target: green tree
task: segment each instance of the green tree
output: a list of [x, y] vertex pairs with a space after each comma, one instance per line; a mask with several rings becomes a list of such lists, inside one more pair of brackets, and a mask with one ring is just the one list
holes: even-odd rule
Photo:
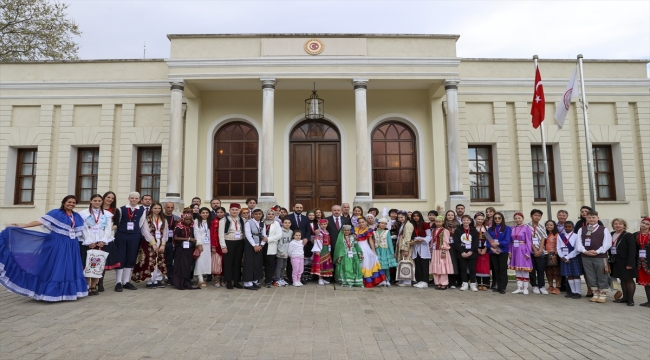
[[37, 0], [0, 0], [0, 62], [43, 60], [63, 60], [78, 59], [77, 52], [80, 46], [73, 40], [73, 36], [79, 36], [81, 32], [76, 22], [72, 19], [68, 18], [65, 12], [69, 5], [57, 1]]

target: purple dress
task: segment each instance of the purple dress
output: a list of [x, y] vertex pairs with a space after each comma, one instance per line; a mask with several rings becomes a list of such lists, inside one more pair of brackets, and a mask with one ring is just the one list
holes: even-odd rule
[[509, 250], [511, 257], [508, 268], [511, 269], [521, 271], [531, 272], [533, 268], [532, 264], [532, 260], [530, 256], [532, 249], [532, 229], [524, 224], [513, 227], [511, 234], [512, 234], [511, 241], [509, 245]]

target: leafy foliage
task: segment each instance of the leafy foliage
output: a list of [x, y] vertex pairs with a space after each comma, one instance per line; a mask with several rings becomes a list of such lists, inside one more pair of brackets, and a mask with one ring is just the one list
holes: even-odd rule
[[68, 18], [65, 12], [69, 5], [57, 1], [37, 0], [0, 0], [0, 61], [6, 62], [42, 60], [69, 60], [78, 59], [77, 53], [79, 46], [72, 38], [81, 34], [77, 23], [72, 19]]

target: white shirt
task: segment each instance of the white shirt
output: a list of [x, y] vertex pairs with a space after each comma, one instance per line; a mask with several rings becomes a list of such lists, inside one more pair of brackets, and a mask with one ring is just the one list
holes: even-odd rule
[[570, 252], [567, 256], [562, 256], [563, 252], [562, 253], [562, 248], [565, 247], [564, 241], [562, 239], [560, 235], [558, 235], [556, 247], [557, 249], [557, 253], [561, 257], [563, 257], [569, 260], [576, 257], [579, 253], [576, 248], [576, 243], [578, 238], [577, 234], [571, 232], [567, 234], [565, 232], [565, 236], [570, 245], [574, 247], [574, 251]]
[[302, 258], [304, 257], [304, 251], [303, 247], [302, 240], [292, 240], [289, 244], [288, 251], [287, 251], [289, 256], [291, 257]]

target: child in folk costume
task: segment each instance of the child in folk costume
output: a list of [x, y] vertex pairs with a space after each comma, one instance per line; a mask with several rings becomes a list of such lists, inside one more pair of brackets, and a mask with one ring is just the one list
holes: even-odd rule
[[174, 249], [174, 265], [173, 272], [171, 276], [171, 282], [173, 286], [180, 290], [193, 289], [202, 289], [192, 285], [192, 281], [193, 275], [192, 268], [194, 261], [193, 254], [196, 247], [197, 240], [194, 234], [194, 224], [193, 213], [191, 209], [184, 209], [182, 216], [182, 220], [178, 222], [174, 231], [174, 235], [173, 239], [175, 244]]
[[316, 231], [312, 253], [313, 252], [311, 273], [319, 276], [319, 285], [325, 285], [330, 283], [322, 278], [329, 277], [333, 276], [333, 265], [330, 251], [331, 247], [331, 243], [329, 234], [326, 230], [328, 223], [327, 219], [319, 219], [319, 227]]
[[[454, 272], [448, 275], [449, 284], [451, 289], [454, 289], [461, 284], [461, 279], [459, 271], [456, 250], [454, 245], [454, 239], [452, 235], [450, 238], [450, 244], [449, 255], [450, 255], [453, 267]], [[456, 217], [456, 213], [452, 210], [448, 210], [445, 214], [445, 218], [444, 227], [453, 235], [460, 224]]]
[[389, 269], [397, 267], [397, 263], [395, 259], [395, 255], [392, 241], [390, 237], [390, 232], [387, 228], [388, 222], [385, 218], [380, 218], [377, 225], [377, 230], [373, 232], [373, 236], [375, 247], [375, 251], [386, 276], [386, 281], [382, 285], [390, 287], [390, 273]]
[[[301, 282], [301, 277], [304, 267], [304, 253], [302, 235], [300, 231], [296, 230], [292, 236], [292, 240], [289, 244], [288, 249], [288, 253], [292, 266], [292, 274], [291, 274], [293, 283], [292, 285], [297, 287], [304, 286]], [[286, 219], [285, 222], [290, 221], [289, 219]]]
[[[414, 227], [412, 223], [408, 220], [408, 214], [406, 211], [400, 210], [397, 216], [397, 221], [399, 225], [397, 244], [397, 248], [399, 252], [395, 255], [398, 256], [398, 263], [403, 260], [411, 260], [411, 254], [412, 238], [414, 231]], [[412, 281], [408, 280], [399, 280], [397, 285], [402, 287], [407, 286], [412, 286]]]
[[571, 297], [574, 299], [579, 299], [582, 297], [580, 293], [581, 289], [581, 275], [583, 275], [582, 258], [580, 254], [575, 249], [575, 244], [578, 237], [573, 231], [574, 229], [574, 224], [571, 220], [564, 223], [564, 232], [559, 234], [559, 238], [556, 245], [560, 260], [560, 271], [561, 275], [566, 277], [571, 290], [565, 297]]
[[435, 220], [435, 226], [430, 244], [431, 258], [430, 273], [434, 275], [434, 282], [436, 285], [436, 290], [446, 290], [449, 284], [448, 275], [454, 273], [451, 257], [449, 253], [450, 247], [450, 233], [444, 226], [444, 216], [437, 216]]
[[413, 259], [415, 266], [415, 278], [416, 284], [412, 285], [417, 288], [428, 288], [429, 275], [429, 271], [431, 256], [429, 246], [431, 239], [431, 230], [429, 224], [423, 221], [423, 217], [420, 211], [414, 211], [411, 216], [411, 222], [414, 228], [414, 233], [411, 250], [411, 258]]
[[606, 295], [609, 288], [609, 276], [607, 252], [612, 245], [612, 236], [608, 229], [603, 226], [598, 224], [598, 213], [592, 210], [587, 213], [586, 224], [577, 233], [578, 237], [576, 244], [575, 250], [582, 254], [582, 261], [586, 279], [593, 292], [593, 296], [590, 300], [591, 302], [606, 303]]
[[197, 247], [200, 253], [199, 258], [195, 260], [194, 274], [198, 279], [198, 285], [203, 288], [208, 287], [204, 280], [203, 276], [212, 273], [211, 264], [212, 253], [211, 250], [211, 241], [210, 237], [211, 233], [210, 228], [210, 224], [208, 220], [210, 215], [210, 210], [206, 207], [204, 207], [199, 210], [199, 218], [194, 220], [194, 231], [197, 242]]
[[335, 269], [337, 279], [339, 279], [344, 287], [359, 287], [363, 286], [363, 277], [361, 269], [360, 262], [363, 258], [363, 252], [357, 242], [356, 238], [352, 234], [352, 225], [343, 225], [342, 230], [339, 234], [335, 248], [334, 260], [337, 265]]
[[166, 262], [164, 252], [168, 234], [167, 223], [163, 216], [161, 203], [155, 202], [150, 207], [150, 211], [143, 226], [141, 228], [142, 239], [138, 255], [131, 278], [135, 282], [146, 281], [146, 285], [148, 289], [154, 289], [160, 287], [165, 287], [162, 284], [163, 277], [167, 275]]
[[246, 240], [244, 243], [244, 257], [245, 259], [243, 269], [242, 280], [244, 283], [244, 289], [251, 290], [257, 290], [261, 287], [258, 285], [259, 281], [263, 276], [263, 254], [262, 249], [268, 240], [265, 227], [262, 221], [263, 211], [260, 209], [255, 209], [252, 214], [252, 218], [245, 223], [245, 230]]
[[[549, 219], [545, 224], [547, 237], [544, 241], [544, 246], [547, 253], [548, 259], [545, 270], [549, 286], [547, 290], [549, 294], [560, 295], [561, 278], [559, 264], [557, 260], [557, 245], [559, 233], [555, 221]], [[555, 262], [553, 266], [553, 259], [555, 259]]]
[[[113, 240], [112, 231], [112, 222], [113, 214], [108, 211], [104, 211], [102, 207], [103, 199], [101, 195], [96, 194], [91, 196], [89, 208], [82, 210], [79, 214], [84, 221], [84, 226], [82, 230], [83, 236], [83, 240], [80, 245], [81, 255], [81, 259], [84, 269], [87, 265], [87, 250], [94, 249], [104, 250], [102, 248]], [[100, 278], [95, 278], [85, 277], [89, 287], [88, 296], [99, 295], [97, 288], [96, 288]], [[103, 271], [103, 269], [97, 269], [97, 271]]]
[[485, 217], [482, 212], [477, 212], [474, 216], [475, 227], [477, 231], [479, 244], [478, 249], [478, 255], [476, 267], [478, 291], [486, 291], [489, 289], [490, 273], [490, 256], [487, 249], [490, 245], [487, 240], [486, 233], [487, 235], [487, 227], [484, 225]]
[[288, 217], [282, 220], [281, 236], [277, 244], [276, 263], [276, 272], [275, 276], [276, 280], [272, 286], [287, 286], [288, 284], [284, 279], [285, 271], [287, 267], [287, 263], [289, 256], [288, 249], [293, 236], [293, 231], [289, 228], [291, 228], [291, 221]]
[[528, 295], [529, 274], [533, 268], [531, 256], [532, 246], [532, 228], [524, 224], [524, 217], [522, 213], [518, 212], [514, 214], [514, 219], [516, 224], [512, 229], [512, 239], [509, 248], [510, 260], [509, 269], [516, 271], [517, 285], [517, 289], [511, 293], [515, 294], [521, 294]]
[[355, 230], [358, 245], [361, 249], [363, 253], [361, 269], [363, 276], [363, 283], [365, 288], [371, 288], [380, 284], [385, 284], [386, 277], [374, 249], [373, 234], [373, 229], [369, 228], [364, 217], [360, 217], [358, 220], [358, 226]]
[[219, 228], [220, 222], [226, 214], [226, 209], [223, 207], [218, 207], [215, 211], [216, 215], [210, 226], [211, 258], [211, 270], [214, 280], [214, 286], [218, 288], [222, 286], [223, 264], [223, 252], [219, 243]]

